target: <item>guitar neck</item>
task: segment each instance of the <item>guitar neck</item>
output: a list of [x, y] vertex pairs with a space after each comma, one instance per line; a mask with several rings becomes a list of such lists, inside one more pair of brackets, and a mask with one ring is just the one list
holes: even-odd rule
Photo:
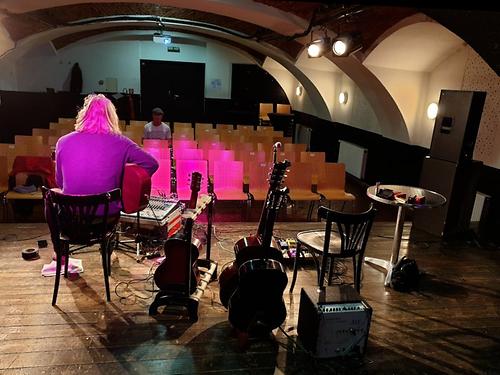
[[170, 145], [170, 167], [171, 165], [170, 172], [170, 190], [171, 194], [173, 194], [177, 195], [177, 187], [176, 168], [174, 156], [173, 147], [172, 142]]

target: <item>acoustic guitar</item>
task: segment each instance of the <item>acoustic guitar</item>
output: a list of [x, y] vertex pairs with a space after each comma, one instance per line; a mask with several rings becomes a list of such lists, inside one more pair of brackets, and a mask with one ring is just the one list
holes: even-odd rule
[[229, 309], [229, 319], [232, 325], [242, 331], [247, 331], [251, 325], [259, 323], [269, 329], [273, 329], [281, 324], [286, 317], [286, 310], [282, 296], [288, 280], [284, 269], [281, 263], [283, 259], [282, 254], [273, 241], [273, 234], [274, 222], [288, 189], [280, 187], [290, 164], [287, 160], [279, 163], [275, 163], [270, 178], [270, 186], [260, 219], [257, 235], [243, 238], [236, 243], [234, 248], [236, 259], [225, 268], [219, 277], [221, 302]]
[[[201, 248], [201, 243], [198, 239], [192, 240], [192, 231], [194, 220], [192, 217], [187, 217], [183, 230], [167, 240], [164, 247], [165, 254], [165, 258], [155, 271], [154, 276], [154, 280], [157, 286], [163, 291], [182, 294], [187, 296], [193, 293], [196, 289], [199, 279], [199, 274], [197, 262]], [[191, 179], [191, 196], [187, 208], [192, 210], [196, 209], [198, 194], [200, 190], [202, 175], [198, 172], [193, 172]]]
[[148, 204], [151, 192], [151, 178], [145, 169], [135, 164], [129, 164], [131, 163], [125, 165], [122, 183], [122, 211], [129, 214], [143, 210]]

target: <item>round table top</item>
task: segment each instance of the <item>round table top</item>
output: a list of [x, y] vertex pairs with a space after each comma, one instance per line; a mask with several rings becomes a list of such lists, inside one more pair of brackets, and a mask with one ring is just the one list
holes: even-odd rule
[[431, 208], [443, 206], [446, 202], [446, 198], [442, 195], [436, 192], [422, 188], [400, 185], [379, 185], [379, 189], [388, 189], [406, 194], [406, 198], [417, 195], [425, 197], [425, 203], [418, 204], [414, 203], [409, 203], [403, 200], [397, 199], [392, 200], [383, 198], [376, 195], [377, 186], [370, 186], [367, 190], [367, 195], [372, 199], [379, 202], [390, 205], [409, 207], [414, 209]]

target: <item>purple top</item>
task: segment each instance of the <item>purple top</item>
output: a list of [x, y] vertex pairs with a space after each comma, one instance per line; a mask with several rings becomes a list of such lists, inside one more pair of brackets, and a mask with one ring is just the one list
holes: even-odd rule
[[121, 187], [125, 163], [133, 163], [142, 167], [152, 176], [159, 166], [155, 158], [143, 150], [131, 140], [121, 135], [84, 133], [75, 131], [60, 138], [56, 146], [56, 180], [58, 185], [66, 195], [76, 195], [99, 194]]

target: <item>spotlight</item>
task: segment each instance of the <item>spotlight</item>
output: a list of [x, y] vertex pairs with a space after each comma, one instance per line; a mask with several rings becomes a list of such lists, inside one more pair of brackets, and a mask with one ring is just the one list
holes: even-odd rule
[[348, 100], [348, 93], [346, 92], [340, 92], [338, 99], [340, 104], [346, 104]]
[[427, 109], [427, 115], [428, 119], [433, 120], [437, 117], [438, 111], [438, 104], [434, 102], [430, 103]]
[[307, 49], [308, 57], [313, 58], [321, 57], [327, 50], [329, 46], [330, 42], [329, 38], [325, 37], [323, 38], [312, 41], [308, 46]]
[[360, 35], [356, 34], [340, 34], [335, 38], [333, 40], [332, 49], [333, 53], [337, 56], [346, 56], [350, 54], [358, 51], [362, 48]]
[[301, 85], [297, 85], [296, 90], [296, 96], [301, 96], [303, 91], [303, 87]]

